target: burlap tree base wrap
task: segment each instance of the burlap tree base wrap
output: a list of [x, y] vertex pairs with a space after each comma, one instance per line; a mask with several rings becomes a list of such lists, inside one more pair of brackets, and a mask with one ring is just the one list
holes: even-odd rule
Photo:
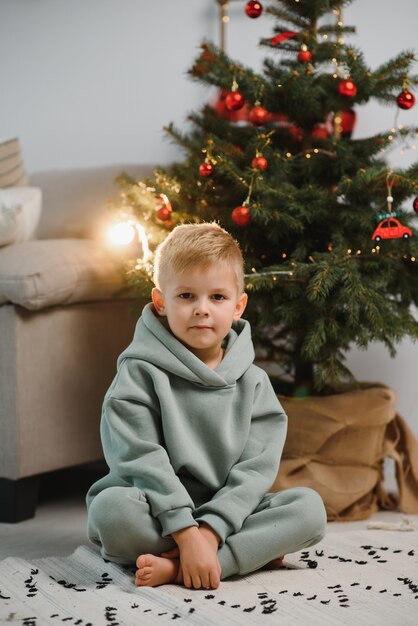
[[[299, 398], [279, 397], [289, 419], [288, 434], [278, 475], [272, 487], [272, 491], [298, 486], [311, 487], [320, 493], [325, 503], [329, 520], [353, 520], [364, 519], [379, 508], [396, 509], [406, 513], [418, 513], [418, 442], [405, 422], [396, 412], [396, 392], [382, 385], [326, 396]], [[387, 494], [382, 487], [384, 457], [392, 457], [395, 461], [399, 495]]]

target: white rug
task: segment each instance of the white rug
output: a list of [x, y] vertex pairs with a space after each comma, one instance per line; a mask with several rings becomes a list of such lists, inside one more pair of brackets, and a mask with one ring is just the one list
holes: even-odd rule
[[287, 556], [282, 570], [257, 572], [242, 578], [236, 577], [223, 582], [217, 590], [209, 591], [191, 590], [173, 585], [156, 588], [136, 588], [130, 571], [103, 560], [92, 548], [80, 547], [71, 556], [37, 559], [30, 562], [17, 558], [8, 558], [0, 563], [0, 624], [28, 626], [68, 625], [73, 626], [118, 626], [170, 624], [174, 621], [199, 626], [215, 626], [252, 624], [337, 626], [344, 623], [353, 626], [418, 626], [418, 531], [402, 532], [382, 530], [362, 530], [331, 533], [319, 544], [308, 551]]

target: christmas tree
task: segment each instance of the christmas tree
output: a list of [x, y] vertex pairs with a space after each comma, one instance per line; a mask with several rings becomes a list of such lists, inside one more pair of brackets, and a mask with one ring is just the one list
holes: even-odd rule
[[176, 223], [216, 220], [239, 240], [245, 258], [249, 299], [246, 317], [251, 321], [258, 359], [277, 363], [282, 391], [289, 393], [327, 393], [335, 384], [351, 376], [344, 364], [344, 354], [354, 344], [363, 349], [372, 341], [383, 341], [393, 356], [396, 344], [405, 336], [418, 338], [418, 323], [411, 313], [411, 304], [418, 305], [418, 231], [412, 226], [418, 207], [418, 164], [392, 171], [387, 164], [383, 152], [397, 141], [407, 145], [418, 129], [399, 126], [365, 139], [352, 139], [351, 132], [355, 117], [354, 106], [375, 98], [394, 107], [394, 112], [411, 108], [416, 101], [410, 89], [418, 83], [418, 77], [411, 74], [415, 54], [407, 50], [373, 70], [368, 67], [361, 51], [345, 41], [354, 28], [342, 24], [342, 10], [350, 0], [278, 0], [264, 10], [259, 2], [247, 2], [245, 9], [251, 18], [263, 12], [275, 19], [274, 32], [260, 42], [267, 52], [260, 74], [234, 60], [213, 43], [205, 42], [189, 73], [193, 79], [218, 88], [219, 98], [189, 116], [191, 131], [181, 133], [172, 124], [166, 129], [170, 137], [185, 150], [185, 160], [168, 169], [158, 169], [148, 181], [135, 181], [123, 176], [120, 210], [146, 231], [151, 252], [141, 259], [133, 259], [126, 271], [126, 281], [140, 293], [149, 292], [153, 250]]

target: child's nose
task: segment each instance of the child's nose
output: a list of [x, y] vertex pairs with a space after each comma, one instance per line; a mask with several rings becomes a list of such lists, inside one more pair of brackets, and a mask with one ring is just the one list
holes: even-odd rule
[[207, 301], [205, 300], [198, 300], [195, 307], [194, 311], [194, 315], [198, 316], [207, 315], [209, 314], [208, 305]]

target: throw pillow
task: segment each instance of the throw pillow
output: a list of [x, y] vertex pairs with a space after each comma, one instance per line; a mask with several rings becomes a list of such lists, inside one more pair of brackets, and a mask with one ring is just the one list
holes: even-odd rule
[[18, 138], [14, 138], [0, 141], [0, 188], [23, 186], [28, 184], [28, 180], [25, 172]]
[[14, 243], [19, 243], [34, 238], [35, 233], [40, 217], [42, 205], [42, 196], [40, 188], [30, 187], [11, 187], [7, 189], [0, 189], [0, 247], [6, 245]]

